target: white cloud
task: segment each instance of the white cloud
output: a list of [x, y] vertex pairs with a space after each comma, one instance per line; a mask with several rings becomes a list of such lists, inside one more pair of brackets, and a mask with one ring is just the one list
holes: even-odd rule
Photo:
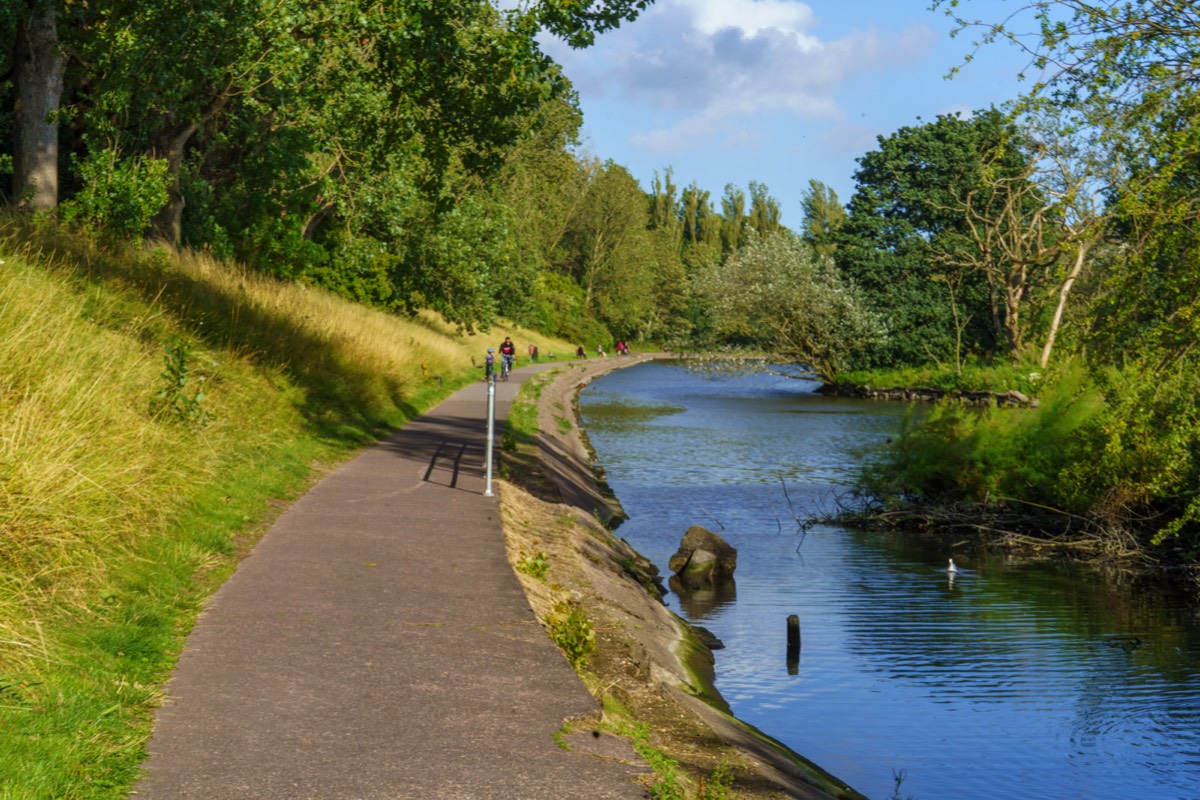
[[765, 31], [781, 31], [793, 36], [804, 45], [813, 46], [820, 45], [818, 40], [806, 34], [805, 30], [814, 23], [813, 9], [804, 3], [787, 0], [682, 0], [679, 5], [689, 6], [693, 10], [696, 30], [705, 35], [711, 36], [723, 30], [733, 28], [749, 36], [755, 36]]
[[915, 24], [899, 32], [884, 32], [866, 27], [829, 40], [819, 38], [819, 21], [809, 4], [787, 0], [659, 0], [636, 21], [601, 37], [590, 50], [574, 51], [547, 42], [547, 48], [581, 90], [593, 97], [604, 96], [648, 111], [639, 130], [633, 133], [635, 145], [649, 152], [671, 152], [696, 141], [745, 143], [755, 129], [755, 118], [784, 113], [802, 121], [838, 122], [847, 115], [837, 99], [855, 80], [882, 72], [893, 72], [924, 59], [937, 36], [929, 27]]

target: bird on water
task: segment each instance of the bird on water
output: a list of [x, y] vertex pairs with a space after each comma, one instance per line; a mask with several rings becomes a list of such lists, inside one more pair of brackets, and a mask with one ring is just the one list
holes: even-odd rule
[[950, 573], [956, 573], [958, 570], [953, 559], [954, 558], [950, 558], [948, 563], [947, 572]]

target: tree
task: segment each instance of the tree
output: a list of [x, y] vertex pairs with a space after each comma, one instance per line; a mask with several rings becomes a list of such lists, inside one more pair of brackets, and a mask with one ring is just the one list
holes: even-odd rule
[[804, 215], [801, 233], [802, 239], [822, 255], [832, 257], [836, 249], [836, 236], [846, 221], [846, 209], [840, 205], [835, 190], [814, 179], [810, 179], [809, 186], [801, 200]]
[[752, 180], [749, 185], [749, 191], [751, 200], [747, 223], [762, 239], [780, 232], [784, 229], [781, 220], [781, 213], [778, 200], [771, 196], [766, 185]]
[[683, 260], [684, 246], [684, 223], [682, 219], [683, 200], [677, 196], [678, 187], [673, 180], [673, 171], [668, 167], [661, 176], [655, 174], [649, 201], [649, 237], [654, 261], [653, 300], [651, 312], [637, 332], [642, 338], [679, 338], [691, 324], [685, 319], [690, 300], [687, 271]]
[[59, 150], [57, 114], [63, 92], [65, 63], [58, 38], [57, 3], [52, 0], [25, 0], [10, 4], [6, 20], [16, 39], [12, 48], [11, 69], [16, 89], [13, 110], [13, 195], [17, 202], [36, 210], [52, 209], [58, 202], [58, 170]]
[[573, 274], [584, 289], [586, 308], [613, 329], [635, 332], [650, 310], [654, 277], [654, 261], [648, 233], [647, 197], [627, 170], [611, 161], [592, 165], [593, 175], [585, 201], [567, 236]]
[[747, 224], [746, 209], [746, 196], [743, 190], [731, 183], [726, 185], [721, 200], [721, 213], [722, 221], [720, 231], [721, 245], [725, 254], [732, 253], [741, 247], [745, 237], [745, 229]]
[[[184, 199], [179, 179], [195, 136], [239, 99], [249, 101], [245, 110], [270, 120], [262, 130], [273, 132], [298, 122], [295, 116], [278, 114], [283, 92], [314, 83], [336, 62], [347, 72], [372, 73], [377, 87], [392, 94], [399, 124], [376, 129], [384, 140], [424, 138], [432, 163], [448, 165], [448, 145], [469, 136], [482, 145], [465, 157], [496, 164], [492, 141], [506, 147], [516, 132], [508, 125], [513, 105], [529, 107], [531, 85], [539, 101], [554, 92], [541, 77], [530, 83], [530, 66], [545, 75], [550, 64], [534, 39], [544, 29], [578, 47], [589, 45], [596, 34], [635, 18], [652, 0], [539, 0], [502, 14], [487, 0], [447, 3], [407, 0], [390, 4], [345, 0], [314, 4], [298, 0], [197, 0], [186, 5], [107, 0], [102, 5], [41, 0], [12, 0], [0, 13], [0, 29], [9, 35], [17, 86], [14, 158], [17, 184], [50, 187], [58, 165], [51, 144], [63, 86], [63, 53], [71, 54], [72, 78], [66, 88], [84, 147], [115, 149], [120, 155], [157, 157], [166, 160], [173, 178], [171, 199], [157, 224], [159, 235], [176, 242]], [[325, 83], [316, 105], [338, 100], [339, 84]], [[350, 58], [320, 61], [333, 50]], [[57, 32], [70, 34], [60, 47]]]
[[938, 264], [932, 254], [974, 247], [958, 200], [970, 191], [980, 191], [984, 155], [993, 153], [1001, 155], [989, 167], [999, 176], [1020, 175], [1028, 163], [1016, 141], [1020, 132], [997, 110], [978, 111], [968, 119], [944, 114], [933, 122], [905, 128], [879, 140], [879, 148], [861, 157], [847, 218], [835, 237], [836, 249], [834, 257], [842, 273], [858, 285], [870, 306], [889, 320], [890, 337], [887, 346], [867, 355], [869, 365], [913, 364], [944, 360], [956, 355], [956, 338], [960, 335], [968, 352], [988, 353], [996, 346], [1002, 320], [994, 314], [985, 276], [972, 272], [947, 276], [947, 266]]
[[596, 34], [618, 27], [622, 22], [635, 20], [640, 12], [652, 4], [654, 0], [538, 0], [524, 3], [524, 8], [518, 12], [524, 18], [551, 33], [562, 38], [573, 48], [590, 47]]
[[1116, 188], [1121, 169], [1078, 138], [1060, 114], [1027, 115], [1022, 140], [1027, 143], [1028, 165], [1022, 173], [1007, 174], [990, 166], [1001, 154], [989, 155], [983, 165], [981, 183], [959, 197], [972, 247], [934, 255], [941, 263], [980, 270], [986, 277], [993, 297], [999, 299], [997, 311], [1014, 363], [1023, 356], [1032, 334], [1042, 337], [1038, 366], [1047, 367], [1072, 289], [1082, 274], [1092, 247], [1103, 240], [1110, 214], [1104, 199]]
[[856, 287], [838, 274], [830, 260], [819, 255], [788, 231], [750, 240], [722, 265], [709, 268], [700, 287], [711, 308], [717, 332], [725, 337], [762, 347], [779, 357], [802, 364], [829, 383], [863, 351], [879, 345], [887, 336], [881, 317], [868, 309]]
[[1111, 276], [1106, 302], [1099, 309], [1094, 332], [1111, 352], [1120, 352], [1135, 342], [1157, 345], [1166, 344], [1176, 353], [1196, 332], [1177, 328], [1182, 321], [1193, 318], [1195, 290], [1200, 284], [1194, 258], [1179, 242], [1200, 219], [1200, 192], [1196, 184], [1195, 155], [1200, 145], [1200, 9], [1192, 0], [1129, 0], [1119, 3], [1090, 0], [1032, 0], [1002, 22], [967, 18], [968, 2], [935, 0], [962, 30], [980, 31], [977, 46], [1005, 40], [1027, 52], [1039, 76], [1016, 107], [1022, 111], [1063, 110], [1076, 116], [1075, 128], [1103, 163], [1120, 164], [1125, 172], [1108, 199], [1126, 248], [1122, 273]]
[[578, 109], [564, 98], [545, 101], [529, 116], [528, 131], [509, 152], [506, 163], [497, 176], [496, 183], [503, 193], [503, 202], [510, 211], [510, 231], [519, 261], [541, 272], [566, 272], [567, 268], [562, 264], [564, 239], [582, 208], [590, 186], [590, 171], [570, 151], [577, 142], [582, 118]]

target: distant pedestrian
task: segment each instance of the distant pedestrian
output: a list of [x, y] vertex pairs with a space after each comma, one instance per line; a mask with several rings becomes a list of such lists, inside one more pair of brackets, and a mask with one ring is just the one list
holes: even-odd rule
[[488, 348], [484, 361], [484, 380], [486, 381], [491, 379], [494, 374], [495, 368], [495, 357], [494, 348]]

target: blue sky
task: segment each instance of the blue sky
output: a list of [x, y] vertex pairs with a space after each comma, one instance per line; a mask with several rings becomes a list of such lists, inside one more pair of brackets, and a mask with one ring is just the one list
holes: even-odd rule
[[[877, 146], [877, 137], [942, 113], [964, 112], [1013, 99], [1023, 88], [1018, 75], [1027, 62], [1016, 49], [999, 43], [985, 48], [952, 81], [944, 77], [972, 49], [969, 33], [951, 39], [952, 22], [923, 0], [658, 0], [634, 22], [599, 37], [594, 47], [576, 52], [549, 38], [542, 45], [561, 64], [578, 91], [584, 115], [585, 152], [626, 166], [648, 191], [655, 173], [671, 166], [676, 184], [696, 182], [718, 200], [728, 182], [744, 188], [753, 180], [766, 184], [780, 202], [784, 224], [797, 228], [802, 218], [800, 200], [812, 178], [831, 186], [845, 204], [854, 190], [855, 159]], [[981, 18], [1000, 20], [1020, 4], [998, 0], [971, 0], [968, 9]]]

